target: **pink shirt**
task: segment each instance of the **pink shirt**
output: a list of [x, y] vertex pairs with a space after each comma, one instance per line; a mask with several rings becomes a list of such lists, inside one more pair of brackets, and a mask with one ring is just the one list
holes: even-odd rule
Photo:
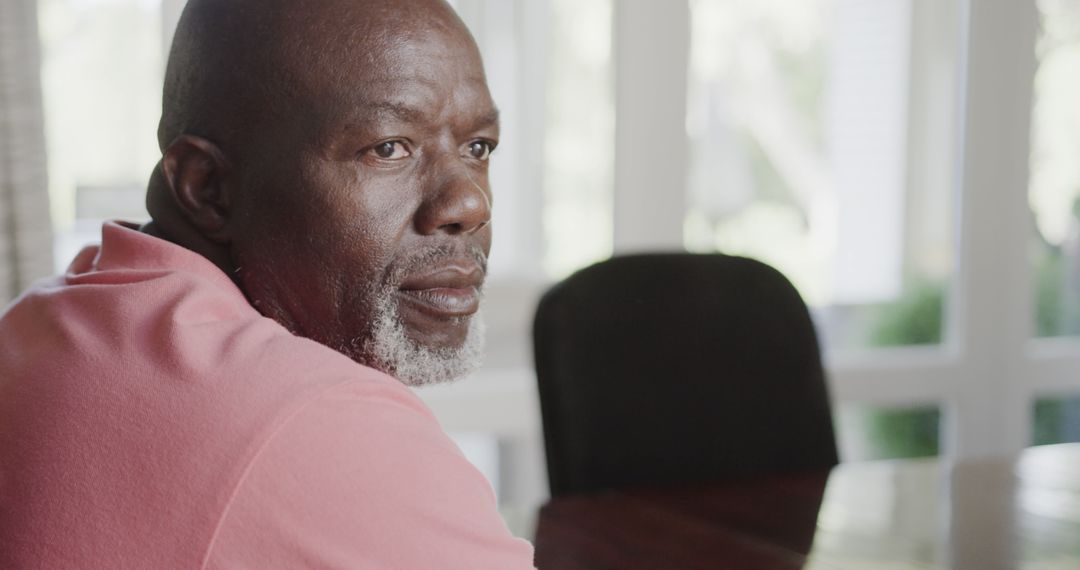
[[317, 343], [295, 336], [254, 310], [224, 273], [196, 253], [114, 223], [104, 225], [102, 246], [82, 250], [65, 275], [36, 285], [0, 315], [0, 568], [146, 568], [416, 568], [508, 569], [532, 567], [532, 547], [512, 537], [498, 514], [491, 487], [445, 435], [429, 410], [401, 383]]

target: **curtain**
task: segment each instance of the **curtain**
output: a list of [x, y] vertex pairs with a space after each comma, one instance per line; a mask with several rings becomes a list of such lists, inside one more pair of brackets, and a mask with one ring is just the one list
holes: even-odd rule
[[40, 50], [38, 33], [36, 0], [1, 0], [0, 5], [0, 304], [7, 302], [36, 279], [52, 273], [52, 231], [49, 212], [40, 72]]

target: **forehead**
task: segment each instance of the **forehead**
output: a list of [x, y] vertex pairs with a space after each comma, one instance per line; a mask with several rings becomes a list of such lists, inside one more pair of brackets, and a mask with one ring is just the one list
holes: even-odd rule
[[411, 109], [437, 115], [447, 109], [468, 110], [480, 107], [492, 107], [480, 56], [471, 37], [454, 15], [438, 14], [402, 19], [394, 13], [373, 17], [312, 20], [289, 35], [295, 40], [284, 46], [282, 70], [287, 73], [295, 95], [299, 95], [314, 107], [334, 116], [359, 112], [380, 114]]

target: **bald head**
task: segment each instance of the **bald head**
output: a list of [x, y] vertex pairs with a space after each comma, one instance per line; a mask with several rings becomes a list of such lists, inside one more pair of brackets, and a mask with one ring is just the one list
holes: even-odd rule
[[442, 0], [402, 0], [375, 2], [364, 0], [189, 0], [177, 27], [167, 67], [158, 137], [162, 151], [181, 134], [200, 135], [237, 154], [248, 146], [249, 138], [299, 105], [310, 106], [319, 97], [324, 104], [338, 103], [327, 98], [326, 89], [348, 84], [347, 75], [392, 72], [384, 58], [390, 48], [414, 42], [433, 32], [442, 33], [476, 49], [468, 32], [451, 7]]

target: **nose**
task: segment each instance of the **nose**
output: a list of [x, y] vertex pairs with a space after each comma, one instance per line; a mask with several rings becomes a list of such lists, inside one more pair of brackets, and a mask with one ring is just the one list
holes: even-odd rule
[[489, 192], [478, 184], [468, 171], [465, 165], [434, 180], [431, 189], [417, 213], [416, 223], [418, 231], [423, 235], [430, 235], [441, 232], [452, 235], [471, 234], [487, 226], [491, 219], [491, 204]]

